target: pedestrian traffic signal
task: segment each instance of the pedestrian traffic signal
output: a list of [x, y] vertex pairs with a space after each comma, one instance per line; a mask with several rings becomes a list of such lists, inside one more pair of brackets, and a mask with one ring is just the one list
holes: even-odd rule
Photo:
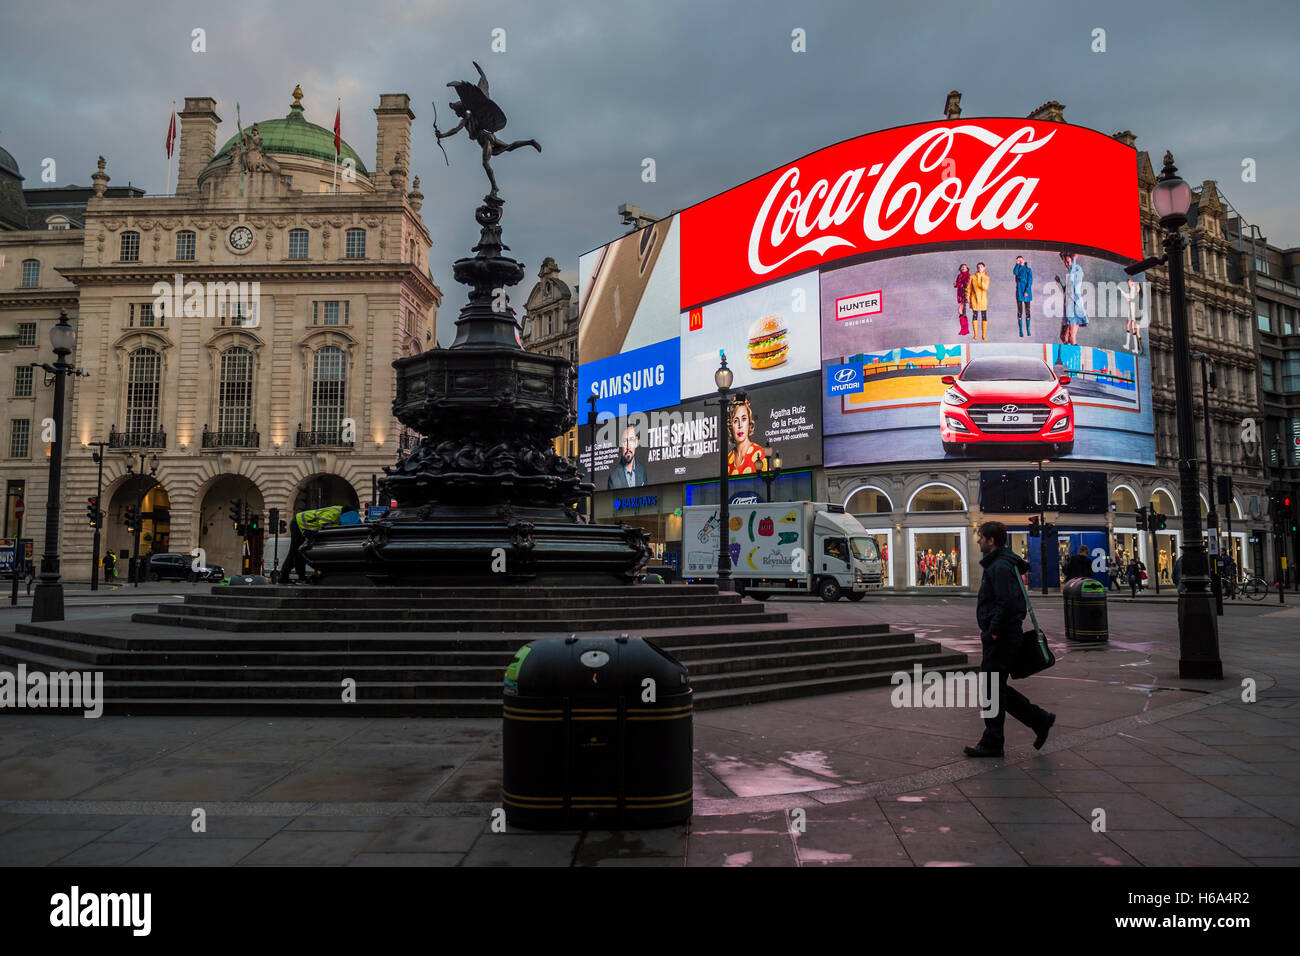
[[1167, 528], [1167, 516], [1156, 513], [1151, 516], [1154, 522], [1154, 530], [1163, 531]]
[[1282, 513], [1290, 534], [1297, 534], [1297, 529], [1300, 524], [1300, 518], [1297, 514], [1298, 509], [1297, 506], [1298, 502], [1296, 496], [1286, 493], [1283, 497], [1283, 508]]
[[249, 529], [251, 534], [258, 531], [260, 527], [261, 517], [260, 513], [255, 513], [250, 516]]
[[1144, 531], [1148, 529], [1147, 516], [1147, 507], [1140, 507], [1136, 513], [1136, 526], [1138, 531]]
[[287, 522], [282, 519], [278, 521], [277, 534], [279, 535], [283, 535], [287, 533]]
[[99, 528], [99, 516], [98, 501], [97, 497], [92, 496], [88, 498], [87, 513], [89, 523], [91, 527]]
[[1223, 504], [1225, 513], [1229, 512], [1229, 506], [1233, 498], [1233, 485], [1231, 476], [1225, 475], [1217, 475], [1218, 495], [1219, 499]]
[[1040, 519], [1036, 516], [1032, 516], [1028, 519], [1029, 523], [1029, 529], [1028, 536], [1032, 538], [1041, 536]]
[[134, 533], [136, 529], [137, 518], [135, 506], [127, 505], [124, 510], [124, 523], [129, 533]]

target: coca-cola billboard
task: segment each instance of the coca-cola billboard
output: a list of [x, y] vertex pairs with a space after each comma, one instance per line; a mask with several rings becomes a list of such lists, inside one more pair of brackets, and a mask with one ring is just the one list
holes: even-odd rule
[[1020, 119], [996, 118], [925, 123], [869, 134], [823, 149], [681, 212], [681, 305], [683, 309], [837, 260], [891, 249], [947, 242], [978, 244], [1002, 241], [1053, 243], [1107, 252], [1126, 258], [1141, 258], [1135, 150], [1109, 136], [1078, 126]]

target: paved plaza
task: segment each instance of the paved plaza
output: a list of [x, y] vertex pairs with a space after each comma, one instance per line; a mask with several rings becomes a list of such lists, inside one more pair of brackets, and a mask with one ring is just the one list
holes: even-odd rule
[[[967, 760], [960, 750], [980, 736], [974, 709], [893, 707], [888, 687], [695, 714], [695, 806], [690, 825], [652, 831], [492, 832], [492, 811], [500, 805], [501, 733], [497, 719], [187, 717], [70, 717], [11, 712], [0, 715], [0, 865], [53, 866], [395, 865], [904, 866], [1267, 866], [1300, 864], [1300, 608], [1230, 603], [1221, 622], [1224, 681], [1180, 681], [1173, 603], [1111, 601], [1112, 641], [1101, 647], [1057, 646], [1058, 666], [1019, 685], [1034, 701], [1059, 714], [1048, 744], [1036, 753], [1028, 730], [1009, 720], [1007, 756], [998, 760]], [[811, 621], [887, 621], [978, 657], [971, 599], [887, 597], [857, 605], [791, 600], [773, 604]], [[110, 597], [68, 613], [107, 618], [130, 613]], [[1059, 636], [1060, 599], [1036, 600], [1048, 631]], [[1244, 678], [1255, 681], [1256, 702], [1242, 702]], [[21, 609], [0, 614], [0, 627], [8, 629]], [[203, 810], [206, 832], [193, 830], [195, 810]]]

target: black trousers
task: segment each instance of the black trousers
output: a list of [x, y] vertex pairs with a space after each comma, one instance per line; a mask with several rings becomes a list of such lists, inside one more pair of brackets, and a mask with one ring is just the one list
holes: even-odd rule
[[297, 575], [297, 580], [302, 581], [306, 580], [306, 560], [302, 553], [302, 548], [306, 539], [295, 518], [290, 520], [290, 545], [289, 568]]
[[990, 686], [996, 674], [998, 690], [998, 707], [994, 716], [984, 718], [985, 728], [980, 744], [987, 748], [999, 750], [1004, 748], [1005, 735], [1004, 730], [1005, 718], [1008, 713], [1036, 733], [1047, 717], [1047, 711], [1033, 704], [1016, 689], [1008, 685], [1008, 673], [1005, 668], [1019, 647], [1021, 639], [1016, 635], [999, 636], [996, 640], [986, 633], [982, 638], [983, 656], [980, 671], [991, 675], [987, 679]]
[[1030, 318], [1031, 302], [1021, 301], [1017, 300], [1017, 318]]

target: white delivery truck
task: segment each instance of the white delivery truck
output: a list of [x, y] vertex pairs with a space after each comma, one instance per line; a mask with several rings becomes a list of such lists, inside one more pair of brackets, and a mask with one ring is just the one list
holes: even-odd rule
[[[875, 541], [869, 537], [864, 527], [839, 505], [804, 501], [730, 505], [728, 529], [732, 574], [738, 589], [761, 600], [775, 593], [811, 593], [831, 603], [843, 595], [852, 600], [861, 600], [869, 589], [883, 587], [883, 567]], [[716, 504], [684, 507], [683, 513], [682, 576], [687, 581], [716, 581], [720, 527], [720, 509]]]

